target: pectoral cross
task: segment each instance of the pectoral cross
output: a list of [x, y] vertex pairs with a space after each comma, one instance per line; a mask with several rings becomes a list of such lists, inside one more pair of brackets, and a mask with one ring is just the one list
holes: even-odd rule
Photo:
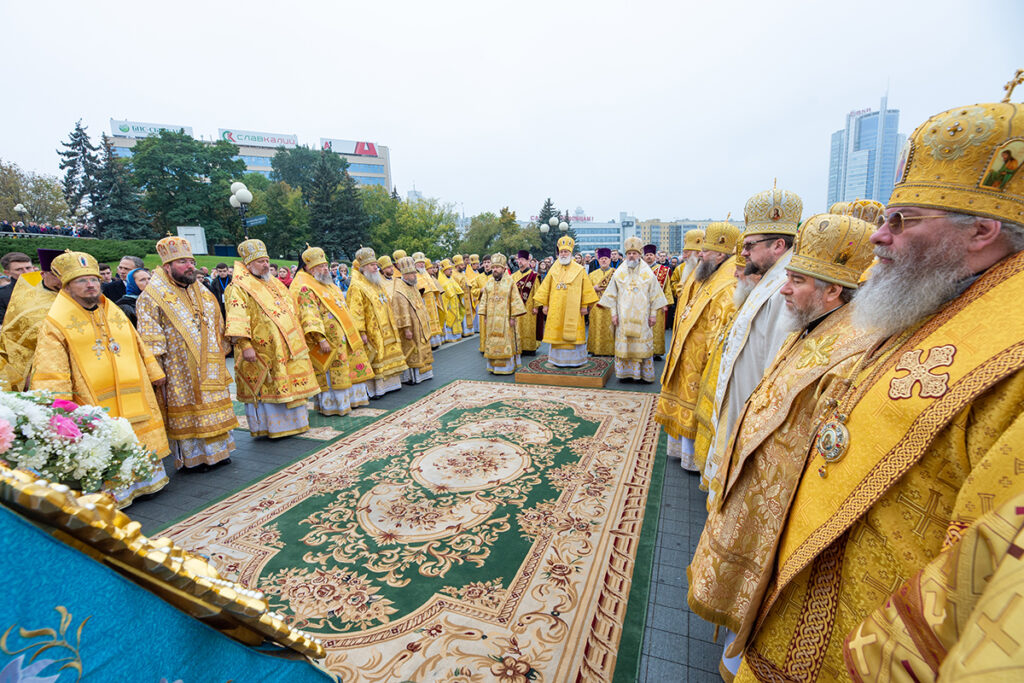
[[97, 359], [101, 359], [103, 355], [105, 348], [101, 339], [97, 338], [94, 344], [91, 348], [96, 354]]

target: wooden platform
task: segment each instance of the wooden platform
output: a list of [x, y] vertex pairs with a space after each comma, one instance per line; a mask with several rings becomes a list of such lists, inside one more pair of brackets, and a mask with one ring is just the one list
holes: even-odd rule
[[589, 357], [585, 365], [575, 368], [563, 368], [552, 365], [547, 355], [540, 355], [519, 366], [515, 374], [515, 382], [522, 383], [570, 387], [603, 388], [613, 373], [615, 360], [611, 357]]

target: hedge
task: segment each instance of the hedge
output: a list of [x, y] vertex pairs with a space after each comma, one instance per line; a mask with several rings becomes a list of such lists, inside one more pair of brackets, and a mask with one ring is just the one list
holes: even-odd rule
[[105, 262], [114, 265], [124, 256], [129, 255], [144, 258], [147, 254], [155, 253], [155, 240], [138, 239], [134, 240], [110, 240], [64, 237], [26, 237], [24, 238], [0, 238], [0, 255], [15, 251], [26, 253], [36, 262], [36, 249], [41, 248], [81, 251], [91, 254], [101, 263]]

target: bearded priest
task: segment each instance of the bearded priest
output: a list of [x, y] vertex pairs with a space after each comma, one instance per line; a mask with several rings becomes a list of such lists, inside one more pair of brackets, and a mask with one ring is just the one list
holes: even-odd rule
[[512, 273], [512, 279], [521, 298], [526, 311], [525, 315], [516, 317], [517, 333], [521, 355], [535, 355], [543, 335], [543, 316], [539, 316], [535, 313], [534, 296], [539, 284], [538, 274], [530, 267], [531, 253], [526, 250], [519, 250], [516, 259], [517, 270]]
[[667, 305], [662, 284], [641, 255], [641, 241], [634, 236], [625, 240], [625, 260], [615, 271], [597, 306], [610, 310], [612, 324], [615, 330], [614, 360], [616, 377], [621, 380], [639, 380], [650, 383], [655, 379], [653, 359], [655, 348], [655, 339], [652, 331], [655, 327], [657, 313]]
[[[715, 479], [708, 485], [716, 494], [688, 573], [689, 607], [699, 616], [727, 630], [724, 641], [727, 650], [737, 633], [745, 643], [770, 577], [775, 548], [806, 459], [812, 432], [828, 401], [876, 337], [851, 325], [850, 304], [861, 276], [873, 259], [870, 237], [875, 225], [849, 216], [819, 214], [803, 222], [795, 241], [782, 292], [788, 311], [783, 323], [791, 330], [780, 351], [745, 406]], [[739, 661], [729, 656], [723, 664], [735, 675]]]
[[40, 265], [39, 272], [30, 271], [20, 274], [12, 291], [0, 331], [0, 390], [24, 391], [29, 377], [40, 327], [61, 288], [60, 278], [51, 271], [52, 261], [64, 252], [59, 250], [39, 248], [37, 252]]
[[546, 318], [543, 341], [550, 344], [549, 359], [552, 364], [559, 367], [579, 367], [587, 363], [586, 336], [584, 318], [589, 308], [598, 301], [596, 292], [584, 268], [573, 260], [574, 240], [566, 234], [557, 241], [558, 259], [552, 266], [535, 294], [535, 306], [532, 312], [537, 313], [537, 306], [541, 307]]
[[[153, 388], [165, 385], [166, 377], [159, 364], [120, 308], [101, 294], [99, 269], [95, 258], [85, 253], [68, 251], [52, 260], [51, 271], [60, 278], [61, 288], [40, 328], [29, 389], [53, 392], [55, 398], [69, 400], [82, 405], [93, 405], [106, 409], [111, 416], [127, 418], [141, 444], [162, 460], [170, 451], [160, 410]], [[126, 507], [137, 496], [154, 493], [169, 483], [163, 463], [158, 462], [152, 475], [148, 479], [127, 483], [115, 490], [104, 489], [114, 497], [119, 507]]]
[[396, 325], [390, 299], [373, 249], [365, 247], [357, 251], [355, 257], [359, 264], [359, 277], [352, 280], [347, 297], [349, 310], [370, 360], [374, 376], [366, 385], [370, 398], [377, 398], [389, 392], [401, 389], [401, 375], [407, 368], [398, 329]]
[[392, 304], [396, 325], [401, 338], [401, 344], [407, 368], [402, 375], [402, 381], [413, 385], [433, 378], [433, 355], [430, 343], [430, 321], [424, 300], [417, 287], [417, 274], [414, 259], [406, 256], [399, 259], [395, 264], [401, 276], [394, 278], [394, 290]]
[[232, 282], [225, 295], [226, 312], [226, 335], [234, 344], [237, 399], [246, 404], [246, 415], [250, 433], [254, 437], [282, 438], [309, 430], [307, 400], [320, 391], [311, 363], [301, 325], [288, 291], [282, 281], [269, 275], [270, 264], [265, 244], [258, 239], [249, 239], [238, 245], [239, 260], [234, 263]]
[[207, 287], [199, 282], [190, 243], [180, 236], [167, 236], [155, 244], [163, 265], [154, 270], [150, 282], [137, 300], [136, 311], [139, 334], [159, 361], [169, 381], [156, 394], [163, 410], [168, 439], [176, 468], [194, 468], [201, 472], [216, 464], [230, 462], [230, 453], [236, 446], [231, 431], [238, 426], [229, 390], [231, 380], [225, 362], [225, 355], [229, 347], [224, 336], [224, 323], [217, 299]]
[[486, 322], [484, 336], [484, 355], [487, 360], [487, 370], [493, 374], [513, 374], [520, 360], [518, 341], [517, 319], [526, 313], [522, 299], [505, 266], [506, 262], [504, 255], [497, 253], [491, 257], [491, 273], [484, 285], [479, 304], [479, 314], [481, 322]]

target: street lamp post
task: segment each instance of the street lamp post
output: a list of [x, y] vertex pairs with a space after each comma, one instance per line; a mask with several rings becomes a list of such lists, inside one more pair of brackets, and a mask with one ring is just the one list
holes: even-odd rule
[[248, 226], [246, 220], [246, 213], [249, 205], [253, 199], [253, 195], [241, 181], [235, 181], [230, 187], [232, 194], [229, 199], [230, 206], [238, 210], [246, 241], [248, 238]]
[[27, 228], [28, 219], [29, 211], [23, 204], [19, 203], [12, 209], [21, 217], [22, 224], [23, 222], [23, 227]]

